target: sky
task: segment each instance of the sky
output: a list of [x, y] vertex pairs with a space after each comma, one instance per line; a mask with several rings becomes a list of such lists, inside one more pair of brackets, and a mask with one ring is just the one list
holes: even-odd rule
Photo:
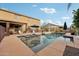
[[41, 22], [41, 24], [49, 23], [56, 24], [62, 26], [63, 26], [64, 22], [66, 22], [68, 27], [72, 24], [73, 18], [73, 13], [72, 15], [73, 10], [75, 10], [79, 8], [79, 4], [77, 3], [74, 4], [73, 2], [68, 12], [67, 9], [67, 5], [69, 4], [65, 3], [0, 3], [0, 8], [3, 8], [8, 10], [13, 11], [17, 13], [18, 13], [28, 16], [39, 19]]

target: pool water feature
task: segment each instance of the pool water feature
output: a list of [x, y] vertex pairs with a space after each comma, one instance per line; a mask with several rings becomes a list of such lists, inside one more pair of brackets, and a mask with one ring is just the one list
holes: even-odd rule
[[54, 33], [52, 34], [40, 35], [32, 35], [28, 36], [30, 35], [18, 36], [18, 38], [19, 38], [28, 46], [35, 52], [38, 52], [39, 51], [48, 45], [52, 42], [53, 42], [59, 37], [63, 36], [63, 34], [61, 33]]

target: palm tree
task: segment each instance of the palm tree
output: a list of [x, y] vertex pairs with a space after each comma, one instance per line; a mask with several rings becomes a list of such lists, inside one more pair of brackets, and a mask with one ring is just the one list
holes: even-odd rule
[[70, 7], [71, 7], [72, 3], [68, 3], [67, 7], [67, 11], [69, 11]]
[[71, 7], [72, 3], [68, 3], [67, 7], [67, 11], [69, 11], [70, 7]]

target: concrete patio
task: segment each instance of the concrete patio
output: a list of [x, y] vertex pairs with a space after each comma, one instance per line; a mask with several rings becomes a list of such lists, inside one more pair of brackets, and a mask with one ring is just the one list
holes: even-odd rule
[[[65, 41], [65, 39], [61, 37], [56, 40], [55, 41], [51, 43], [47, 46], [38, 52], [36, 53], [34, 52], [27, 46], [18, 38], [14, 35], [10, 35], [10, 36], [5, 37], [0, 44], [0, 55], [3, 56], [63, 56], [63, 55], [66, 45], [71, 46], [77, 48], [79, 48], [79, 39], [76, 35], [74, 38], [75, 39], [74, 42], [75, 43], [73, 43], [66, 39]], [[67, 40], [67, 41], [66, 42], [66, 40]]]
[[20, 40], [15, 36], [11, 35], [13, 36], [8, 36], [4, 38], [0, 44], [0, 55], [5, 56], [3, 55], [12, 56], [32, 56], [36, 54], [29, 48], [27, 47], [29, 46], [27, 46]]

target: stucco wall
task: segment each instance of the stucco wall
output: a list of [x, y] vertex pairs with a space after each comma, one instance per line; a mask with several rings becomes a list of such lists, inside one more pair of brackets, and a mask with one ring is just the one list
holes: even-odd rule
[[40, 21], [38, 20], [29, 19], [29, 21], [28, 26], [35, 25], [39, 26], [40, 25]]
[[24, 16], [18, 15], [8, 12], [1, 10], [0, 11], [0, 20], [10, 21], [23, 23], [27, 23], [28, 26], [35, 25], [40, 25], [40, 21], [35, 19], [26, 17]]

